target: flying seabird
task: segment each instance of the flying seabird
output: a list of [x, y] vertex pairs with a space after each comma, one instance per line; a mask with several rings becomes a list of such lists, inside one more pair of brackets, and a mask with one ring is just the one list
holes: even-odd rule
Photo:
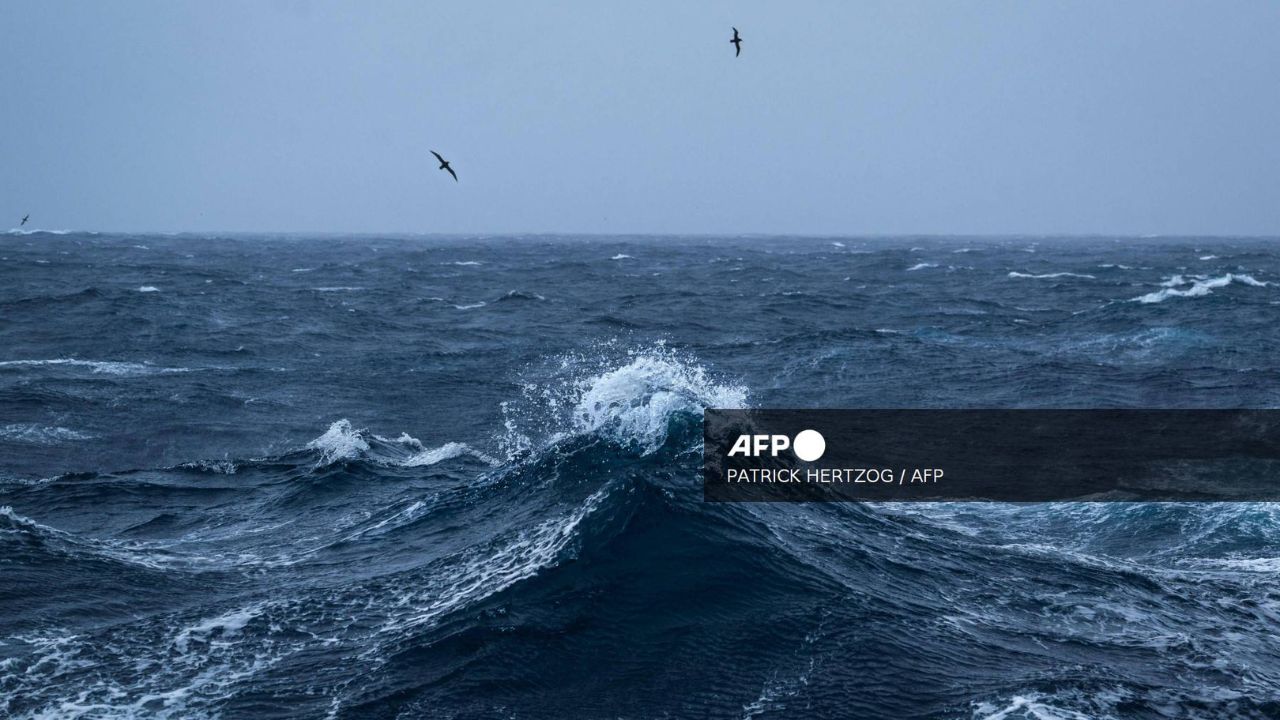
[[20, 225], [20, 227], [25, 226], [25, 225], [29, 219], [29, 213], [22, 218]]
[[729, 42], [735, 45], [735, 57], [740, 56], [742, 39], [740, 38], [738, 30], [734, 26], [733, 31], [733, 38]]
[[458, 179], [455, 172], [450, 166], [449, 162], [444, 159], [439, 153], [433, 150], [432, 153], [441, 163], [438, 169], [446, 170], [454, 178], [456, 183]]

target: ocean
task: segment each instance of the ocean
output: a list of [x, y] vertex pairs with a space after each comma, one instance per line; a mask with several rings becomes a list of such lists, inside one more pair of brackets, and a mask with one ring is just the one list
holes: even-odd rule
[[753, 718], [1280, 718], [1280, 514], [1274, 504], [1118, 503], [704, 503], [701, 494], [703, 408], [1274, 408], [1280, 395], [1280, 252], [1275, 241], [1225, 238], [897, 237], [893, 238], [476, 236], [472, 237], [120, 235], [41, 231], [0, 235], [0, 715], [12, 718]]

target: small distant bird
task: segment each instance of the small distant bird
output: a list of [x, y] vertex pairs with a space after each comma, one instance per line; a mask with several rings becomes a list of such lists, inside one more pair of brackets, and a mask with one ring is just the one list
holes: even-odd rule
[[20, 225], [20, 227], [25, 226], [25, 225], [29, 219], [30, 215], [28, 214], [22, 218]]
[[458, 179], [456, 174], [447, 161], [437, 152], [433, 150], [432, 153], [439, 161], [441, 163], [438, 169], [445, 170], [455, 179], [455, 183]]
[[742, 40], [736, 27], [733, 28], [733, 38], [729, 42], [735, 45], [735, 57], [740, 56]]

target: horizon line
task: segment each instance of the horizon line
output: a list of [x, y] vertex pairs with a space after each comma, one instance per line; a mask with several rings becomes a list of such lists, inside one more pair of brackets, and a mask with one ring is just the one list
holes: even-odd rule
[[1227, 239], [1280, 240], [1280, 231], [1274, 234], [1181, 232], [1173, 233], [1059, 232], [994, 232], [990, 233], [888, 232], [791, 233], [785, 232], [674, 232], [508, 231], [462, 231], [278, 230], [110, 230], [25, 228], [13, 227], [2, 233], [11, 236], [40, 234], [63, 235], [82, 234], [180, 237], [185, 236], [205, 236], [207, 240], [219, 237], [354, 237], [365, 238], [388, 237], [455, 238], [502, 238], [525, 237], [594, 238], [692, 238], [715, 239], [782, 238], [802, 240], [849, 239], [1065, 239]]

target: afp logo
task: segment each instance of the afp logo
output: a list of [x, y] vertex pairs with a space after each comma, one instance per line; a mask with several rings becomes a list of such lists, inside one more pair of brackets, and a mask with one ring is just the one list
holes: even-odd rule
[[824, 437], [816, 430], [806, 429], [797, 434], [793, 440], [787, 436], [778, 434], [772, 435], [763, 434], [739, 435], [728, 453], [729, 456], [758, 457], [766, 454], [776, 458], [780, 452], [790, 448], [799, 459], [808, 462], [816, 461], [824, 454], [826, 446]]

